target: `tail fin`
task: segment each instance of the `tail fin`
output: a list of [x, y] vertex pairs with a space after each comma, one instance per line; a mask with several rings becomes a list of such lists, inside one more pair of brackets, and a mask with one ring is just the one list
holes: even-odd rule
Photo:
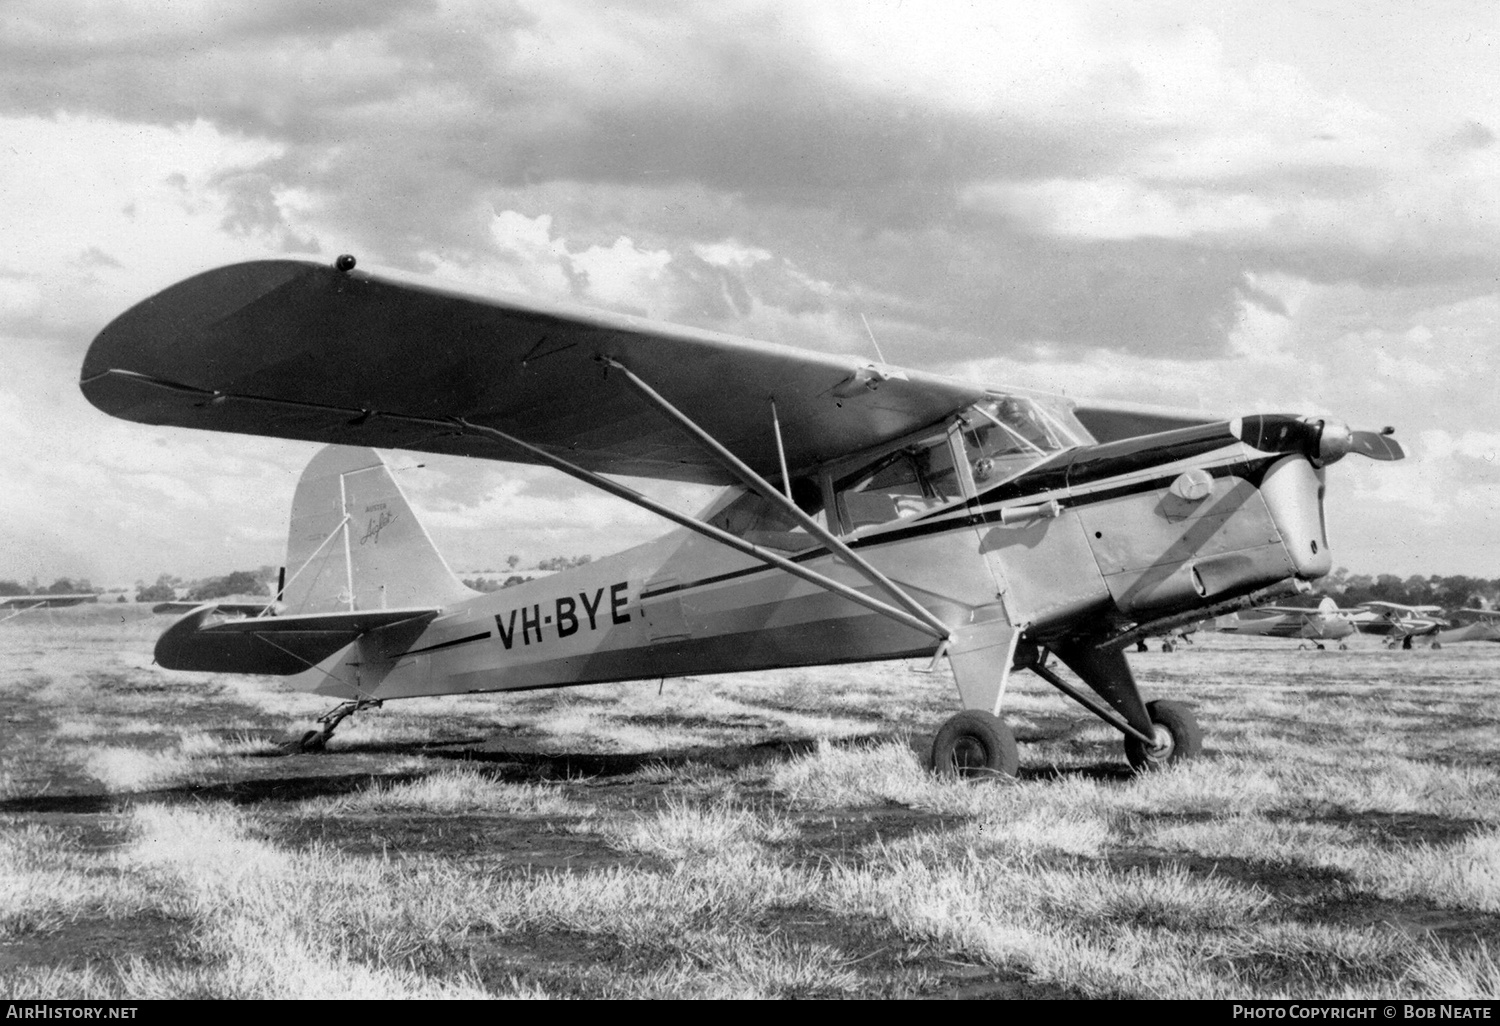
[[1325, 596], [1318, 605], [1318, 609], [1321, 614], [1327, 615], [1336, 613], [1340, 610], [1335, 600], [1330, 596]]
[[441, 606], [475, 595], [455, 577], [416, 518], [400, 488], [379, 454], [368, 448], [329, 446], [317, 453], [301, 475], [293, 501], [287, 548], [287, 579], [281, 599], [287, 614]]

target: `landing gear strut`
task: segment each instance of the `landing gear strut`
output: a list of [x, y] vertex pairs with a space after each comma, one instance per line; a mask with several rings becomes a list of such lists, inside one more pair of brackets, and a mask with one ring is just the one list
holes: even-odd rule
[[336, 727], [346, 718], [361, 710], [371, 708], [380, 708], [383, 704], [383, 700], [375, 699], [360, 699], [344, 702], [318, 719], [321, 729], [306, 731], [299, 740], [292, 745], [294, 750], [305, 753], [318, 753], [324, 750]]
[[[1174, 701], [1144, 702], [1122, 648], [1093, 639], [1072, 637], [1047, 648], [1021, 637], [1002, 649], [1009, 655], [1007, 670], [1029, 669], [1124, 735], [1127, 760], [1138, 773], [1154, 770], [1201, 754], [1203, 733], [1188, 706]], [[961, 697], [969, 708], [946, 721], [936, 735], [932, 751], [932, 767], [940, 777], [964, 779], [1015, 776], [1019, 761], [1013, 732], [997, 715], [1004, 684], [989, 690], [964, 686], [964, 677], [959, 677]], [[1060, 676], [1048, 666], [1049, 655], [1055, 655], [1083, 681], [1087, 691]]]

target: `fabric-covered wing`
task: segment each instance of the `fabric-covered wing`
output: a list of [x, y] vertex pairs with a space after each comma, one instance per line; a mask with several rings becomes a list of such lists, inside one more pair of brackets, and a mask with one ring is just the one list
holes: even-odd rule
[[96, 603], [99, 595], [91, 593], [80, 593], [78, 594], [43, 594], [0, 597], [0, 608], [25, 607], [29, 608], [62, 607], [85, 603]]
[[1176, 429], [1213, 423], [1227, 419], [1226, 417], [1128, 403], [1100, 404], [1079, 403], [1074, 409], [1074, 414], [1099, 443], [1104, 443]]
[[493, 427], [595, 471], [710, 483], [729, 483], [728, 473], [600, 361], [609, 357], [628, 367], [762, 475], [780, 475], [770, 405], [774, 399], [792, 469], [883, 442], [924, 426], [983, 396], [984, 389], [955, 380], [684, 327], [519, 297], [465, 293], [392, 272], [347, 271], [303, 261], [275, 260], [228, 266], [187, 279], [126, 311], [98, 334], [85, 359], [81, 385], [88, 400], [107, 413], [144, 423], [526, 462], [531, 460], [503, 442], [444, 426], [451, 417]]

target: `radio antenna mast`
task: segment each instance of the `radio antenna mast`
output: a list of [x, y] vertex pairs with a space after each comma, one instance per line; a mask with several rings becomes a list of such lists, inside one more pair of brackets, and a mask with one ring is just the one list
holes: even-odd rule
[[887, 363], [873, 334], [863, 312], [860, 312], [861, 320], [872, 343], [879, 359], [882, 364]]

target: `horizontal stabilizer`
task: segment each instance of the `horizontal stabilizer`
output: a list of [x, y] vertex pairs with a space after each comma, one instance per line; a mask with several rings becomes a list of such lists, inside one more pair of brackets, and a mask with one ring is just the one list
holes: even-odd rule
[[155, 648], [155, 661], [166, 669], [289, 676], [311, 668], [368, 632], [405, 624], [415, 629], [412, 636], [439, 614], [439, 609], [393, 609], [277, 617], [223, 618], [211, 603], [189, 613], [162, 634]]

